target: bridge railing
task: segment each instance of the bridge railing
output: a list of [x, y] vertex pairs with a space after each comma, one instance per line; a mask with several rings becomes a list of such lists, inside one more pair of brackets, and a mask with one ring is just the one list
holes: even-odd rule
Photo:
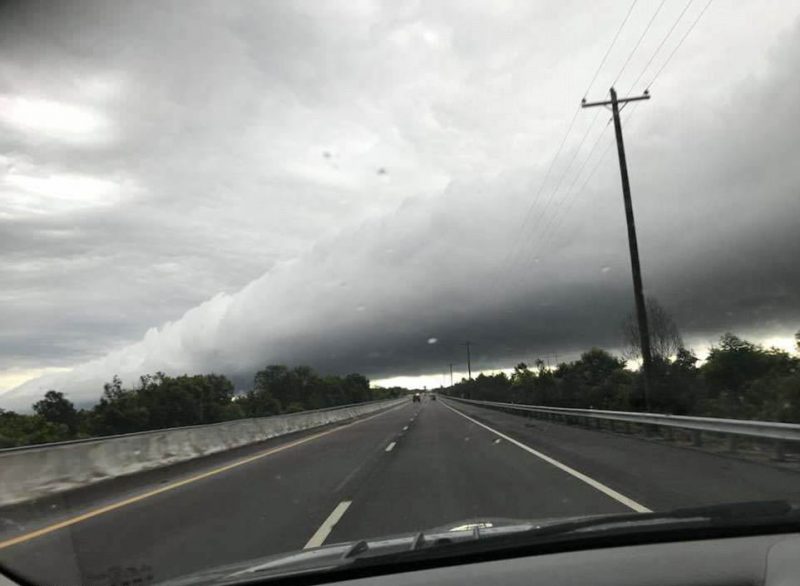
[[165, 429], [0, 450], [0, 506], [14, 504], [73, 489], [108, 479], [141, 472], [228, 450], [280, 436], [347, 421], [399, 405], [409, 399], [403, 398], [376, 401], [266, 417], [242, 419], [212, 424]]

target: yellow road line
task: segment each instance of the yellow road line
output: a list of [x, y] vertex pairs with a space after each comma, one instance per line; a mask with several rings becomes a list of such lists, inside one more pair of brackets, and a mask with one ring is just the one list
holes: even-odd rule
[[252, 462], [265, 457], [320, 438], [385, 414], [407, 404], [403, 403], [374, 415], [328, 430], [314, 434], [286, 444], [265, 450], [254, 455], [191, 477], [165, 485], [161, 487], [87, 512], [22, 535], [0, 542], [0, 550], [25, 542], [32, 540], [70, 526], [144, 500], [157, 495], [224, 472]]

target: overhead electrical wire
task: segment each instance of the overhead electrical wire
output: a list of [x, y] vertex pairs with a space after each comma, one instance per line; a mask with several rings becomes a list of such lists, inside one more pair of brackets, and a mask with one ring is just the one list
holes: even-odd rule
[[623, 64], [620, 70], [616, 76], [612, 85], [615, 85], [628, 65], [631, 59], [638, 49], [643, 39], [644, 39], [655, 19], [666, 2], [666, 0], [662, 0], [651, 17], [639, 38]]
[[542, 248], [545, 252], [548, 246], [555, 242], [555, 237], [558, 233], [558, 231], [569, 218], [569, 214], [577, 201], [579, 200], [589, 182], [605, 159], [614, 143], [614, 141], [610, 140], [590, 171], [586, 176], [579, 189], [573, 195], [565, 209], [565, 213], [561, 216], [561, 220], [556, 229], [554, 229], [542, 243]]
[[[606, 157], [614, 141], [610, 141], [589, 172], [585, 177], [579, 189], [573, 192], [572, 188], [580, 177], [583, 170], [591, 159], [593, 153], [605, 133], [606, 125], [587, 155], [567, 189], [560, 208], [558, 208], [552, 218], [537, 235], [539, 238], [532, 241], [541, 252], [546, 252], [548, 246], [553, 244], [555, 236], [568, 218], [570, 213], [575, 204], [581, 197], [589, 182], [595, 174]], [[665, 45], [692, 4], [695, 0], [688, 0], [636, 78], [627, 94], [631, 93]], [[646, 87], [647, 90], [653, 85], [696, 26], [713, 1], [708, 0], [684, 34], [654, 75]], [[666, 1], [662, 0], [619, 72], [614, 83], [618, 81]], [[623, 121], [628, 125], [638, 105], [638, 101], [633, 106]], [[593, 84], [598, 72], [596, 73], [589, 87]], [[620, 34], [618, 29], [615, 39]], [[531, 258], [535, 258], [531, 250]]]
[[[544, 225], [540, 225], [529, 242], [531, 252], [528, 256], [528, 263], [532, 257], [533, 259], [535, 250], [541, 243], [544, 236], [548, 231], [559, 215], [560, 207], [556, 207], [549, 219]], [[608, 125], [606, 125], [597, 136], [583, 161], [578, 167], [572, 180], [564, 192], [564, 196], [560, 204], [567, 200], [569, 194], [595, 150]], [[602, 111], [598, 109], [596, 114], [589, 129], [591, 129]], [[584, 143], [588, 133], [584, 138]], [[580, 146], [584, 146], [582, 141]], [[541, 217], [544, 217], [544, 212]]]
[[584, 94], [584, 98], [587, 96], [593, 85], [599, 73], [606, 61], [620, 34], [638, 1], [639, 0], [633, 0], [623, 20], [617, 30], [612, 40], [594, 74]]
[[[560, 176], [553, 189], [549, 194], [549, 198], [543, 203], [542, 212], [537, 218], [542, 218], [553, 200], [554, 196], [558, 192], [565, 177], [571, 168], [588, 136], [600, 114], [600, 110], [599, 109], [587, 129], [577, 147], [572, 157]], [[534, 233], [539, 226], [539, 222], [536, 222], [531, 228]]]
[[[545, 249], [554, 242], [553, 238], [560, 228], [569, 218], [569, 214], [577, 201], [578, 201], [592, 178], [608, 154], [615, 141], [611, 140], [598, 158], [591, 170], [586, 176], [579, 189], [575, 191], [564, 211], [558, 224], [542, 242], [542, 248]], [[639, 104], [637, 101], [633, 106], [624, 120], [625, 124], [628, 125], [634, 114]], [[606, 125], [603, 132], [599, 137], [595, 144], [596, 147], [609, 125]]]
[[[566, 174], [572, 166], [572, 165], [597, 118], [596, 115], [586, 133], [574, 155], [558, 182], [550, 193], [546, 200], [541, 212], [538, 217], [540, 218], [544, 217], [551, 205], [561, 185]], [[635, 0], [630, 6], [620, 26], [617, 30], [610, 44], [587, 89], [586, 94], [588, 94], [609, 54], [615, 45], [618, 38], [625, 24], [628, 20], [638, 0]], [[638, 40], [626, 59], [621, 70], [617, 75], [617, 79], [622, 74], [644, 38], [647, 34], [655, 19], [666, 2], [666, 0], [662, 0], [648, 22]], [[535, 242], [538, 234], [535, 229], [539, 227], [541, 221], [534, 224], [533, 236], [527, 239], [523, 238], [523, 242], [530, 246], [530, 242]], [[535, 205], [531, 205], [523, 226], [527, 225], [528, 218], [530, 213], [533, 209]], [[539, 197], [537, 193], [536, 203], [538, 203]], [[533, 252], [530, 253], [528, 257], [533, 256]]]
[[631, 95], [636, 86], [661, 50], [690, 6], [693, 4], [694, 0], [688, 0], [688, 1], [680, 12], [667, 32], [664, 36], [661, 41], [644, 66], [626, 94], [626, 97]]
[[[599, 115], [599, 110], [588, 128], [569, 163], [565, 168], [564, 171], [546, 201], [539, 216], [540, 219], [545, 216], [550, 206], [559, 190], [564, 178], [571, 168], [583, 145]], [[630, 6], [622, 22], [618, 28], [604, 56], [595, 72], [585, 93], [586, 96], [591, 89], [608, 56], [615, 45], [638, 0], [634, 0]], [[637, 48], [649, 28], [655, 16], [666, 1], [667, 0], [663, 0], [654, 14], [633, 50], [626, 61], [626, 65]], [[535, 241], [537, 234], [536, 229], [539, 227], [540, 221], [533, 225], [533, 240]], [[526, 241], [530, 244], [531, 240]]]
[[[501, 270], [513, 260], [517, 252], [519, 243], [523, 233], [533, 211], [539, 200], [556, 162], [562, 151], [571, 132], [581, 108], [579, 105], [575, 111], [559, 146], [549, 164], [544, 177], [525, 214], [516, 235], [511, 249], [506, 256], [505, 260], [500, 266]], [[595, 72], [586, 90], [585, 95], [589, 92], [603, 66], [616, 43], [638, 0], [633, 0], [607, 49], [605, 54]]]
[[[684, 6], [637, 77], [627, 95], [631, 93], [636, 85], [652, 63], [674, 31], [694, 0], [689, 0]], [[580, 190], [571, 198], [571, 187], [577, 180], [581, 171], [592, 155], [592, 149], [581, 167], [576, 178], [567, 190], [567, 194], [564, 199], [566, 205], [560, 218], [566, 218], [578, 197], [585, 187], [589, 178], [596, 172], [597, 164], [592, 170]], [[656, 73], [648, 87], [654, 82], [689, 35], [713, 0], [709, 0], [689, 27], [679, 42]], [[664, 4], [663, 0], [657, 8], [630, 54], [617, 77], [619, 78], [649, 29]], [[552, 228], [548, 233], [544, 233], [537, 244], [546, 245], [553, 235], [562, 226], [563, 222], [557, 215], [545, 228]], [[626, 122], [630, 120], [637, 103], [626, 118]], [[605, 156], [609, 146], [600, 158]]]
[[[572, 190], [582, 175], [583, 171], [588, 164], [601, 141], [605, 135], [611, 121], [609, 120], [597, 137], [583, 162], [578, 169], [572, 181], [565, 191], [565, 195], [563, 201], [564, 206], [567, 206], [571, 198], [576, 193]], [[541, 232], [541, 239], [535, 244], [543, 245], [547, 242], [550, 235], [560, 227], [560, 221], [569, 210], [563, 207], [559, 209], [565, 213], [559, 214], [558, 209], [553, 216], [552, 221], [545, 226]]]
[[[575, 161], [582, 147], [589, 135], [600, 113], [599, 109], [583, 136], [569, 162], [564, 169], [555, 185], [554, 189], [549, 192], [549, 198], [542, 205], [543, 212], [536, 217], [538, 221], [545, 216], [544, 210], [548, 208], [553, 200], [554, 193], [557, 193], [565, 177]], [[528, 237], [523, 239], [523, 246], [519, 249], [517, 257], [514, 260], [516, 265], [526, 267], [531, 264], [533, 257], [532, 253], [528, 252], [532, 248], [530, 243], [535, 242], [537, 235], [542, 231], [538, 229], [540, 222], [536, 222], [528, 233]], [[512, 288], [520, 284], [525, 274], [521, 271], [511, 271]]]
[[[556, 162], [561, 155], [567, 140], [574, 127], [580, 107], [578, 107], [574, 114], [554, 156], [551, 160], [544, 177], [526, 212], [514, 239], [514, 243], [499, 269], [504, 270], [509, 263], [516, 262], [518, 253], [529, 247], [530, 243], [541, 239], [542, 230], [531, 230], [532, 240], [524, 237], [526, 227], [529, 223], [531, 215], [538, 205], [546, 192], [545, 188], [552, 174]], [[538, 228], [552, 205], [563, 182], [576, 160], [598, 117], [597, 114], [588, 127], [575, 152], [556, 183], [546, 198], [541, 211], [533, 228]], [[633, 0], [593, 75], [584, 95], [589, 93], [618, 40], [638, 1]], [[647, 33], [666, 0], [662, 0], [626, 60], [617, 77], [622, 74]], [[606, 124], [584, 160], [566, 191], [567, 197], [591, 158], [607, 126]], [[554, 216], [544, 225], [544, 231], [548, 231], [558, 218], [559, 204], [556, 203]], [[527, 246], [520, 247], [524, 242]]]
[[658, 70], [647, 86], [647, 89], [649, 89], [669, 63], [678, 50], [700, 20], [711, 4], [714, 0], [708, 0], [688, 29], [669, 55], [666, 60]]
[[571, 131], [581, 109], [579, 105], [575, 112], [556, 152], [551, 160], [544, 177], [541, 182], [537, 191], [530, 203], [517, 232], [512, 249], [508, 252], [504, 261], [500, 266], [501, 271], [505, 266], [513, 261], [521, 237], [527, 224], [534, 207], [538, 201], [546, 183], [551, 173], [555, 163], [562, 150]]

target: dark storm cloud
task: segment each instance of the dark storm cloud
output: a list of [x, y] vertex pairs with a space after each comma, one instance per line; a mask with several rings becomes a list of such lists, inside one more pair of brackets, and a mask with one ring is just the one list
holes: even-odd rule
[[[18, 206], [0, 216], [4, 296], [0, 368], [85, 364], [29, 382], [1, 399], [17, 407], [52, 385], [88, 401], [114, 373], [130, 381], [143, 372], [221, 371], [243, 380], [266, 362], [308, 363], [325, 372], [361, 371], [373, 377], [434, 373], [463, 354], [460, 343], [470, 338], [477, 367], [503, 367], [544, 354], [619, 344], [619, 324], [632, 306], [624, 220], [613, 148], [584, 189], [550, 191], [596, 113], [582, 112], [570, 143], [521, 232], [519, 227], [608, 35], [584, 52], [573, 41], [616, 26], [615, 17], [559, 9], [425, 6], [355, 3], [334, 10], [312, 2], [262, 5], [201, 4], [179, 14], [165, 7], [69, 5], [55, 19], [18, 11], [19, 32], [1, 69], [4, 96], [54, 96], [100, 115], [88, 137], [60, 127], [35, 133], [12, 124], [1, 146]], [[727, 7], [716, 15], [728, 28], [685, 50], [678, 74], [653, 87], [653, 100], [638, 106], [625, 128], [646, 286], [672, 312], [688, 339], [710, 339], [727, 329], [770, 334], [793, 331], [800, 319], [800, 273], [795, 262], [800, 214], [800, 146], [793, 108], [800, 98], [797, 28], [777, 40], [770, 34], [778, 17], [753, 20], [751, 11]], [[40, 178], [66, 175], [67, 185], [88, 184], [97, 194], [50, 212], [65, 199], [38, 200]], [[613, 137], [601, 113], [587, 146], [602, 132], [599, 154]], [[688, 96], [677, 84], [702, 80], [714, 71], [719, 79]], [[735, 49], [740, 71], [726, 67]]]

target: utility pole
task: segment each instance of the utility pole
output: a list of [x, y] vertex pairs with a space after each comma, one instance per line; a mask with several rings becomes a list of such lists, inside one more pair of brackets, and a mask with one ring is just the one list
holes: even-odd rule
[[620, 116], [620, 104], [624, 105], [630, 102], [651, 99], [647, 90], [640, 96], [619, 99], [613, 86], [610, 90], [610, 100], [606, 101], [587, 103], [585, 97], [582, 101], [582, 107], [611, 106], [613, 116], [618, 153], [629, 245], [636, 310], [640, 340], [644, 381], [644, 393], [645, 409], [649, 411], [649, 403], [652, 379], [652, 359], [646, 307], [644, 298], [637, 239], [634, 218]]
[[449, 363], [450, 377], [450, 387], [453, 387], [453, 363]]
[[472, 343], [470, 341], [466, 341], [463, 345], [467, 346], [466, 347], [467, 358], [468, 372], [468, 376], [469, 380], [472, 380], [471, 373], [471, 364], [470, 347]]

